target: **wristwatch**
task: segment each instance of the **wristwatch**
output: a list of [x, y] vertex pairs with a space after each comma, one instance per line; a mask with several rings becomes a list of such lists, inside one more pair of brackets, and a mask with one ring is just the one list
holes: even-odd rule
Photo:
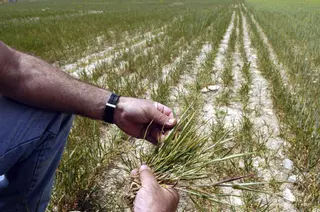
[[119, 98], [121, 97], [116, 94], [112, 93], [108, 101], [107, 101], [103, 116], [103, 120], [107, 123], [113, 124], [114, 122], [114, 112], [116, 108], [116, 106], [119, 100]]

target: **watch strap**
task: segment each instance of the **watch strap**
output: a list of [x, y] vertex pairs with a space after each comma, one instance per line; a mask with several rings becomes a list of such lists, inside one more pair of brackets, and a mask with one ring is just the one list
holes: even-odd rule
[[119, 96], [116, 94], [112, 93], [108, 101], [107, 101], [103, 116], [103, 120], [108, 123], [113, 124], [114, 122], [114, 111], [119, 100], [120, 96]]

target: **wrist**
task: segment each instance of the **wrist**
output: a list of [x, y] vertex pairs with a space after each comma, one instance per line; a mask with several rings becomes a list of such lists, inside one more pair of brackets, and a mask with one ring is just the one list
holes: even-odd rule
[[119, 126], [119, 124], [124, 115], [125, 108], [128, 104], [129, 99], [130, 98], [126, 97], [121, 96], [118, 101], [118, 102], [114, 111], [114, 118], [113, 116], [114, 124], [117, 124], [115, 125]]
[[112, 93], [109, 98], [107, 102], [106, 103], [105, 108], [103, 114], [103, 121], [110, 124], [114, 124], [114, 116], [115, 110], [117, 106], [120, 96], [114, 93]]

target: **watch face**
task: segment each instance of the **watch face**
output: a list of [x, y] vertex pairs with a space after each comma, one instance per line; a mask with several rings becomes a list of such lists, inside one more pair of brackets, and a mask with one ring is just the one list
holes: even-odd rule
[[108, 102], [109, 104], [116, 105], [119, 99], [119, 96], [113, 93], [112, 93]]

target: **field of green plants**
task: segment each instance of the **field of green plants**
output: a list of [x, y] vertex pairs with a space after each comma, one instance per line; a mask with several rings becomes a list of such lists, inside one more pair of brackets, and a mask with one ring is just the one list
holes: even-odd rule
[[[192, 105], [192, 121], [180, 128], [193, 129], [185, 137], [191, 150], [198, 151], [192, 143], [211, 146], [212, 153], [206, 158], [192, 151], [188, 152], [206, 164], [206, 176], [195, 175], [194, 170], [180, 174], [177, 180], [181, 197], [178, 211], [320, 211], [320, 42], [320, 0], [314, 0], [162, 0], [64, 0], [32, 1], [22, 0], [15, 4], [0, 4], [0, 40], [17, 49], [37, 56], [77, 78], [113, 91], [121, 95], [152, 99], [172, 107], [177, 117], [181, 118], [184, 111]], [[77, 116], [60, 165], [58, 169], [51, 202], [48, 211], [125, 211], [129, 209], [124, 199], [128, 191], [131, 169], [139, 165], [141, 150], [154, 151], [151, 144], [128, 137], [115, 127]], [[156, 158], [147, 161], [159, 161], [171, 153], [161, 150]], [[185, 181], [197, 189], [187, 192], [183, 190]], [[172, 163], [185, 164], [178, 158], [174, 158]], [[137, 155], [137, 163], [133, 163], [133, 155]], [[185, 161], [186, 168], [193, 162]], [[199, 178], [190, 180], [194, 175]]]

